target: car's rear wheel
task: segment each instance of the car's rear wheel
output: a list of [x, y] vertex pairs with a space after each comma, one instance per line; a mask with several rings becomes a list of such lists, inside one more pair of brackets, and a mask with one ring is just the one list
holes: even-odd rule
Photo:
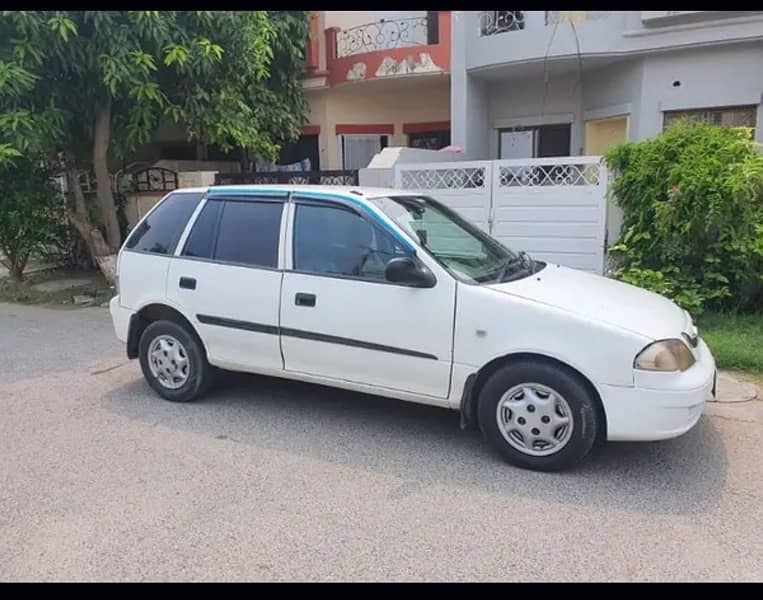
[[550, 362], [538, 360], [522, 360], [502, 366], [490, 376], [480, 391], [478, 408], [480, 428], [488, 441], [508, 463], [525, 468], [544, 471], [554, 471], [569, 468], [588, 454], [597, 438], [600, 422], [597, 399], [587, 385], [574, 372]]
[[165, 399], [177, 402], [189, 402], [203, 394], [211, 383], [212, 370], [206, 359], [203, 349], [195, 336], [178, 323], [166, 320], [152, 322], [142, 333], [139, 344], [139, 358], [144, 377], [152, 388]]

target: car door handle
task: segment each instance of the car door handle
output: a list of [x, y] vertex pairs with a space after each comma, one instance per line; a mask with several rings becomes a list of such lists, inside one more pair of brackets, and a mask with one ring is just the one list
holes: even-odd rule
[[298, 306], [308, 306], [313, 307], [316, 303], [316, 294], [300, 293], [295, 294], [295, 304]]
[[196, 279], [187, 277], [180, 277], [179, 282], [179, 287], [185, 289], [196, 290]]

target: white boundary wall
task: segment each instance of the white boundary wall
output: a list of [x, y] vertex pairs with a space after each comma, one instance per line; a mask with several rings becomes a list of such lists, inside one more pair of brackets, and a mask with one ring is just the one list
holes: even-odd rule
[[607, 171], [599, 156], [581, 156], [555, 158], [398, 164], [394, 165], [394, 187], [404, 190], [415, 190], [438, 199], [512, 249], [526, 251], [535, 258], [601, 274], [604, 270], [607, 220]]

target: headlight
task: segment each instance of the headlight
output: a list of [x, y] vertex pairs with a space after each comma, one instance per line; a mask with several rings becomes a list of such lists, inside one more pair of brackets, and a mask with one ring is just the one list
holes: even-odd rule
[[684, 371], [693, 365], [695, 362], [694, 356], [684, 342], [678, 339], [668, 339], [655, 342], [643, 349], [636, 357], [634, 361], [634, 367], [638, 369], [654, 371]]

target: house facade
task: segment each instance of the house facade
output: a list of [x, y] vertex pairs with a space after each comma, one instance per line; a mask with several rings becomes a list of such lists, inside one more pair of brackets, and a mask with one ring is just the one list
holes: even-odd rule
[[659, 133], [673, 120], [687, 114], [723, 125], [753, 126], [756, 139], [763, 142], [763, 11], [455, 11], [452, 15], [451, 102], [451, 139], [471, 159], [534, 158], [601, 154], [617, 142], [642, 139]]
[[306, 55], [307, 71], [303, 78], [303, 87], [310, 107], [309, 120], [298, 143], [288, 149], [281, 162], [309, 161], [311, 170], [357, 169], [366, 167], [373, 156], [386, 146], [408, 146], [420, 148], [438, 149], [450, 144], [450, 97], [451, 13], [447, 11], [368, 12], [364, 11], [311, 11], [311, 34]]

